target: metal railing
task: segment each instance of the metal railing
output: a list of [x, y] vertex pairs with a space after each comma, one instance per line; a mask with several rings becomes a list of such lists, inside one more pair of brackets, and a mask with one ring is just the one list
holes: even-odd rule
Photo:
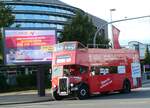
[[102, 48], [106, 49], [111, 48], [111, 46], [106, 44], [87, 44], [87, 48]]

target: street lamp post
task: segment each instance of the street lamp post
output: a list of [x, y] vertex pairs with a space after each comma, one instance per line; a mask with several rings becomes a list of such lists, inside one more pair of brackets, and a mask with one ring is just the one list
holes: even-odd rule
[[110, 9], [110, 18], [110, 22], [106, 23], [100, 26], [96, 32], [93, 40], [94, 49], [96, 45], [96, 37], [102, 28], [108, 25], [109, 24], [111, 24], [110, 28], [111, 26], [110, 31], [110, 32], [112, 43], [112, 49], [114, 45], [113, 46], [113, 42], [112, 29], [112, 23], [109, 23], [112, 22], [112, 12], [117, 10], [115, 9]]
[[[112, 46], [113, 49], [114, 47], [113, 34], [112, 27], [112, 23], [110, 25], [110, 35]], [[116, 9], [110, 9], [110, 22], [112, 22], [112, 13], [114, 11], [116, 11]]]
[[101, 25], [97, 30], [95, 33], [93, 40], [94, 49], [96, 46], [96, 38], [101, 29], [107, 25], [108, 25], [108, 23], [104, 23], [106, 24]]

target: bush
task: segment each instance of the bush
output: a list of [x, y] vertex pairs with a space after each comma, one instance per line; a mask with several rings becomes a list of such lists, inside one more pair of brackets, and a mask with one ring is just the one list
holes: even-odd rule
[[50, 73], [46, 73], [45, 78], [45, 88], [51, 88], [51, 74]]
[[32, 74], [28, 74], [30, 75], [18, 75], [16, 78], [18, 88], [19, 87], [31, 87], [36, 86], [36, 75]]
[[0, 92], [6, 90], [8, 87], [6, 80], [7, 78], [2, 74], [0, 74]]
[[150, 80], [150, 76], [147, 76], [147, 79]]
[[150, 74], [147, 74], [147, 79], [150, 80]]

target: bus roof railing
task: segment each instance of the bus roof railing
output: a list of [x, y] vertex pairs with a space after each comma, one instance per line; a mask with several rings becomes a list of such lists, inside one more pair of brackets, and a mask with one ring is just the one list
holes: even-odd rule
[[111, 48], [111, 46], [106, 44], [94, 44], [96, 45], [91, 44], [87, 44], [87, 48], [102, 48], [106, 49]]

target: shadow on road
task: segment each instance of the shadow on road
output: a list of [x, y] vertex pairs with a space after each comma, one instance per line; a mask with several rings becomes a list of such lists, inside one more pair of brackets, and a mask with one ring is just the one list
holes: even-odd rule
[[142, 89], [132, 90], [132, 92], [125, 94], [121, 93], [117, 93], [116, 91], [116, 93], [112, 93], [104, 95], [99, 95], [90, 97], [90, 99], [94, 100], [95, 99], [109, 99], [107, 100], [112, 99], [110, 100], [115, 99], [137, 99], [146, 98], [150, 98], [150, 88], [148, 89], [144, 88], [140, 88]]
[[[104, 95], [99, 95], [91, 96], [87, 99], [85, 100], [105, 100], [120, 99], [143, 99], [150, 98], [150, 88], [149, 88], [143, 87], [145, 88], [140, 88], [132, 90], [130, 93], [118, 93], [120, 92], [111, 93]], [[63, 99], [66, 100], [76, 100], [76, 98], [65, 98], [67, 99]]]

